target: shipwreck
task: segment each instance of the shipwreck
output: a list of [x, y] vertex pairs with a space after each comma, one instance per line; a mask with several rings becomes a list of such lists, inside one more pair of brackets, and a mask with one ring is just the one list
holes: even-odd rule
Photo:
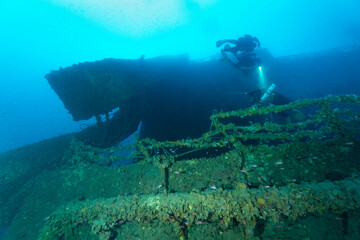
[[[1, 197], [0, 226], [9, 226], [5, 239], [279, 239], [303, 239], [315, 236], [319, 239], [358, 239], [360, 235], [360, 182], [359, 177], [360, 161], [360, 119], [359, 74], [354, 67], [359, 61], [360, 48], [354, 47], [325, 52], [275, 59], [265, 51], [263, 55], [267, 78], [278, 86], [278, 103], [254, 107], [249, 93], [258, 88], [258, 73], [254, 72], [248, 76], [242, 75], [226, 63], [218, 60], [192, 61], [186, 55], [126, 60], [122, 59], [105, 59], [97, 62], [81, 63], [51, 72], [45, 77], [75, 120], [97, 118], [97, 123], [79, 132], [65, 135], [26, 146], [0, 155], [0, 185]], [[126, 147], [118, 144], [136, 131], [141, 121], [141, 127], [136, 141]], [[354, 92], [345, 92], [334, 79], [343, 79], [354, 86]], [[308, 83], [320, 80], [325, 84], [322, 91]], [[135, 160], [131, 165], [116, 164], [130, 157]], [[303, 118], [293, 115], [290, 111], [302, 112]], [[128, 155], [118, 154], [125, 150], [132, 150]], [[297, 85], [288, 82], [297, 81]]]

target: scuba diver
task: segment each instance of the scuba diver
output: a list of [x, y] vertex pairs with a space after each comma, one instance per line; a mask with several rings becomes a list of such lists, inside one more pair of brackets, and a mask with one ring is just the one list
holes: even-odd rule
[[256, 47], [260, 47], [260, 43], [258, 39], [256, 37], [252, 37], [252, 36], [247, 34], [243, 36], [245, 37], [241, 37], [237, 40], [231, 40], [227, 39], [223, 40], [220, 40], [216, 42], [216, 46], [219, 47], [225, 43], [230, 43], [234, 45], [233, 47], [229, 47], [231, 46], [228, 44], [226, 44], [222, 50], [222, 52], [231, 52], [234, 54], [236, 54], [238, 52], [253, 52], [255, 48]]
[[291, 100], [279, 94], [274, 92], [276, 85], [272, 83], [268, 89], [256, 89], [252, 91], [245, 93], [250, 97], [250, 101], [252, 105], [252, 107], [257, 107], [265, 105], [263, 104], [267, 104], [271, 103], [276, 105], [280, 105], [287, 104], [291, 102]]
[[[220, 51], [224, 59], [229, 62], [235, 67], [241, 70], [246, 74], [248, 74], [248, 71], [261, 65], [261, 60], [256, 57], [256, 53], [253, 52], [256, 47], [260, 47], [260, 43], [258, 39], [249, 35], [244, 35], [244, 37], [241, 37], [237, 40], [230, 40], [228, 39], [216, 41], [216, 46], [219, 47], [226, 43], [225, 47]], [[229, 43], [235, 45], [230, 47]], [[230, 55], [226, 53], [231, 53]]]
[[[276, 85], [275, 84], [271, 84], [267, 89], [256, 89], [252, 91], [245, 93], [250, 97], [250, 101], [251, 103], [253, 108], [263, 107], [271, 105], [281, 105], [288, 104], [292, 101], [290, 99], [286, 97], [281, 94], [274, 91], [276, 87]], [[289, 109], [291, 110], [286, 110], [279, 113], [279, 115], [283, 115], [282, 116], [292, 120], [293, 121], [302, 121], [305, 117], [305, 115], [300, 111], [296, 109]]]

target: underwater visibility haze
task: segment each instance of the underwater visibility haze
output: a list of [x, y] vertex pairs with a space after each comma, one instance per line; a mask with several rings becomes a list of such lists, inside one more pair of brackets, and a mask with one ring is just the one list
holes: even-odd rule
[[355, 0], [305, 1], [157, 0], [86, 0], [1, 0], [0, 5], [0, 181], [0, 239], [279, 239], [360, 239], [360, 69], [360, 2]]

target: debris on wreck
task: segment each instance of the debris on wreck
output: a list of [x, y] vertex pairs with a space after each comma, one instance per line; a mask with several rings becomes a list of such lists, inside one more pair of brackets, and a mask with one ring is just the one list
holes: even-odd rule
[[[40, 233], [40, 239], [95, 237], [102, 239], [125, 238], [131, 236], [142, 238], [155, 239], [161, 235], [165, 238], [196, 239], [235, 237], [245, 239], [277, 238], [296, 239], [299, 230], [302, 238], [306, 238], [311, 230], [313, 221], [325, 221], [329, 223], [335, 236], [347, 235], [353, 237], [359, 234], [354, 227], [360, 214], [359, 150], [360, 122], [358, 107], [360, 103], [360, 97], [355, 95], [331, 96], [322, 99], [300, 100], [287, 105], [245, 109], [236, 111], [214, 113], [211, 117], [213, 123], [211, 129], [200, 138], [161, 142], [149, 139], [138, 139], [133, 146], [137, 149], [131, 156], [141, 160], [130, 167], [144, 169], [148, 166], [152, 166], [152, 173], [161, 178], [145, 177], [136, 180], [145, 185], [151, 183], [152, 187], [140, 188], [130, 193], [125, 191], [118, 196], [66, 203], [51, 213]], [[244, 118], [260, 114], [277, 113], [291, 109], [300, 109], [317, 105], [317, 110], [301, 122], [281, 124], [268, 122], [251, 124], [247, 126], [237, 126], [234, 122], [224, 123], [223, 119]], [[71, 161], [73, 169], [80, 162], [89, 166], [94, 165], [97, 154], [91, 154], [91, 148], [86, 148], [86, 154], [75, 162]], [[217, 157], [181, 158], [197, 151], [211, 151], [211, 149], [221, 150]], [[129, 175], [136, 173], [119, 166], [119, 172], [126, 171]], [[73, 149], [80, 152], [72, 156], [81, 156], [82, 147]], [[115, 147], [106, 151], [115, 151]], [[124, 186], [130, 183], [125, 180]], [[78, 146], [84, 145], [74, 142]]]

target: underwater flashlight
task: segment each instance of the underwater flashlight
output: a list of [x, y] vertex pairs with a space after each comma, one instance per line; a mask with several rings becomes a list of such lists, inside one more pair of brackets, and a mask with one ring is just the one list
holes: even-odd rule
[[266, 69], [265, 68], [263, 72], [262, 70], [262, 66], [258, 66], [258, 70], [259, 86], [261, 88], [266, 88], [267, 84], [268, 86], [265, 74], [266, 73]]

